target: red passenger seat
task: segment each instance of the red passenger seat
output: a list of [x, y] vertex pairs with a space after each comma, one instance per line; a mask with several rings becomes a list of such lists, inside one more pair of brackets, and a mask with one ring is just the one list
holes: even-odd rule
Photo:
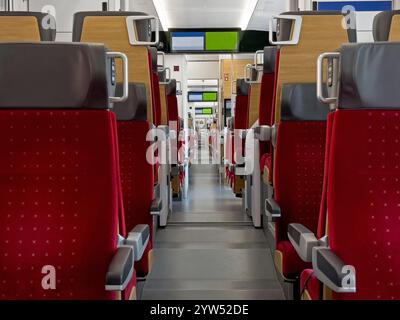
[[[277, 65], [276, 86], [273, 109], [275, 125], [270, 134], [274, 147], [272, 161], [266, 158], [265, 162], [272, 164], [273, 189], [265, 204], [266, 214], [275, 224], [275, 266], [281, 279], [293, 290], [293, 284], [297, 286], [300, 275], [303, 270], [311, 267], [311, 263], [303, 261], [290, 240], [287, 233], [289, 224], [296, 223], [304, 224], [315, 233], [317, 229], [323, 183], [327, 118], [330, 109], [318, 101], [316, 95], [316, 62], [319, 55], [327, 50], [334, 50], [343, 43], [354, 37], [355, 29], [342, 29], [343, 14], [339, 12], [300, 12], [287, 12], [278, 17], [278, 39], [284, 39], [279, 42], [279, 61]], [[290, 298], [293, 291], [285, 291], [286, 295]], [[293, 43], [285, 45], [289, 39]]]
[[[149, 226], [149, 239], [142, 256], [139, 261], [136, 262], [135, 267], [138, 276], [146, 276], [151, 270], [153, 258], [153, 242], [154, 232], [153, 227], [152, 204], [154, 197], [154, 188], [153, 167], [146, 158], [146, 153], [152, 142], [145, 140], [150, 129], [150, 124], [147, 118], [147, 111], [146, 90], [145, 85], [129, 83], [129, 97], [126, 102], [117, 104], [113, 107], [113, 112], [117, 115], [118, 143], [120, 159], [120, 167], [124, 212], [124, 218], [127, 232], [130, 232], [138, 226]], [[129, 236], [129, 233], [122, 234], [125, 238]]]
[[244, 184], [243, 176], [239, 176], [235, 173], [236, 169], [234, 169], [238, 166], [244, 165], [244, 161], [241, 160], [244, 155], [244, 151], [245, 147], [240, 136], [240, 130], [247, 129], [248, 125], [249, 111], [249, 95], [250, 85], [246, 83], [244, 79], [237, 79], [236, 84], [237, 85], [236, 92], [236, 101], [234, 113], [233, 126], [233, 131], [230, 138], [231, 140], [230, 144], [231, 146], [231, 157], [229, 169], [229, 173], [230, 179], [232, 184], [233, 192], [237, 195], [241, 194]]
[[[137, 18], [148, 19], [146, 14], [138, 12], [79, 12], [74, 15], [74, 28], [73, 41], [95, 41], [104, 42], [111, 50], [122, 51], [129, 57], [129, 98], [125, 103], [115, 106], [114, 110], [117, 114], [118, 126], [118, 135], [120, 167], [121, 172], [123, 205], [125, 209], [123, 218], [126, 223], [126, 230], [125, 237], [134, 234], [138, 235], [144, 231], [141, 247], [137, 248], [135, 257], [138, 275], [144, 277], [150, 272], [152, 264], [153, 221], [152, 214], [160, 211], [164, 204], [157, 203], [158, 198], [153, 204], [156, 206], [152, 209], [152, 200], [156, 198], [153, 188], [158, 180], [156, 166], [148, 162], [146, 158], [146, 152], [152, 142], [145, 139], [149, 130], [157, 120], [156, 115], [161, 113], [157, 111], [153, 85], [153, 73], [157, 66], [156, 52], [143, 45], [132, 46], [129, 41], [126, 22], [127, 16], [136, 16]], [[150, 38], [149, 20], [136, 20], [135, 30], [140, 41], [149, 42]], [[117, 76], [117, 94], [121, 89], [120, 80]], [[121, 69], [117, 63], [117, 70]]]
[[[400, 94], [392, 85], [400, 82], [400, 66], [398, 62], [400, 51], [400, 43], [372, 43], [368, 44], [344, 45], [340, 51], [340, 70], [338, 106], [334, 113], [327, 176], [326, 208], [327, 222], [327, 245], [313, 248], [313, 267], [315, 274], [331, 292], [330, 299], [343, 299], [394, 300], [400, 299], [400, 256], [398, 252], [400, 241], [398, 234], [400, 227], [399, 211], [400, 167], [399, 163], [400, 151], [400, 141], [398, 133], [400, 126]], [[345, 270], [350, 266], [355, 269], [351, 272]]]
[[171, 181], [172, 193], [175, 198], [181, 198], [181, 192], [184, 180], [185, 174], [182, 165], [184, 161], [184, 156], [183, 149], [184, 141], [182, 141], [181, 130], [181, 123], [179, 115], [177, 95], [177, 81], [174, 79], [169, 79], [167, 84], [165, 86], [167, 103], [167, 120], [170, 128], [176, 131], [176, 135], [175, 139], [171, 139], [171, 152], [175, 152], [172, 156], [172, 160], [176, 163], [172, 163], [172, 172]]
[[[264, 47], [264, 54], [263, 73], [261, 83], [261, 90], [259, 114], [259, 126], [267, 125], [272, 127], [274, 124], [273, 103], [275, 93], [276, 69], [277, 58], [278, 52], [277, 47]], [[265, 172], [264, 183], [272, 183], [272, 175], [271, 164], [272, 166], [271, 147], [270, 142], [260, 142], [260, 169], [263, 176]]]
[[107, 58], [104, 45], [7, 43], [0, 45], [0, 101], [0, 191], [3, 195], [0, 201], [0, 299], [126, 299], [135, 295], [134, 254], [130, 246], [119, 246], [119, 234], [125, 232], [123, 223], [119, 222], [120, 202], [118, 160], [115, 116], [110, 111], [109, 95], [112, 91], [111, 59]]
[[284, 86], [282, 94], [281, 115], [277, 136], [274, 174], [275, 174], [274, 186], [275, 194], [275, 201], [279, 203], [282, 216], [276, 223], [276, 261], [281, 263], [283, 275], [289, 279], [296, 278], [303, 270], [311, 265], [302, 261], [289, 241], [287, 235], [288, 225], [293, 222], [301, 223], [311, 230], [317, 230], [319, 210], [321, 199], [324, 169], [324, 157], [326, 133], [326, 121], [329, 108], [317, 101], [315, 83], [309, 84], [288, 85]]

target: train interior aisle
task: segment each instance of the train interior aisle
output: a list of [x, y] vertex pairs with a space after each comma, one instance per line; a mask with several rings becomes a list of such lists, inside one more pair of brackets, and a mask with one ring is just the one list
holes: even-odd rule
[[260, 299], [275, 300], [284, 298], [282, 290], [275, 273], [272, 257], [263, 231], [253, 227], [250, 218], [242, 213], [241, 206], [241, 200], [234, 197], [228, 187], [221, 181], [218, 167], [214, 165], [203, 165], [199, 164], [191, 166], [190, 173], [190, 184], [188, 197], [179, 203], [174, 203], [174, 210], [166, 229], [158, 230], [155, 246], [154, 268], [144, 286], [143, 299], [200, 300], [253, 300]]
[[0, 0], [0, 301], [29, 300], [140, 300], [162, 301], [239, 300], [237, 312], [245, 312], [246, 301], [259, 300], [289, 301], [308, 300], [400, 300], [400, 89], [400, 9], [400, 0], [285, 0], [82, 0]]

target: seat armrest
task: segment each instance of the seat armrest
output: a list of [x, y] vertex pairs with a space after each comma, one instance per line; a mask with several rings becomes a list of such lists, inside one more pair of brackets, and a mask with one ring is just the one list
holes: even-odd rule
[[161, 209], [162, 211], [162, 201], [160, 197], [157, 197], [152, 201], [151, 206], [151, 215], [160, 215]]
[[320, 241], [316, 237], [314, 233], [303, 225], [301, 224], [293, 223], [288, 225], [288, 237], [291, 243], [302, 260], [306, 262], [312, 262], [312, 250], [313, 248], [321, 245]]
[[270, 220], [271, 221], [275, 221], [275, 220], [280, 218], [281, 216], [281, 209], [277, 202], [273, 199], [271, 198], [269, 198], [265, 200], [265, 213]]
[[356, 275], [354, 267], [346, 264], [328, 247], [314, 247], [312, 253], [312, 262], [314, 273], [319, 280], [328, 287], [335, 292], [342, 293], [352, 293], [356, 292]]
[[260, 141], [265, 141], [263, 142], [271, 141], [272, 135], [272, 129], [270, 126], [264, 125], [263, 126], [259, 126], [254, 128], [254, 137]]
[[137, 225], [134, 229], [129, 232], [127, 239], [126, 239], [124, 244], [133, 248], [134, 256], [134, 261], [140, 261], [142, 258], [150, 239], [150, 229], [149, 225], [145, 224], [140, 224], [142, 225]]
[[245, 139], [246, 139], [247, 134], [248, 130], [249, 129], [240, 129], [239, 134], [240, 139], [244, 140]]
[[105, 289], [108, 291], [121, 291], [125, 290], [132, 278], [134, 270], [134, 255], [133, 248], [129, 246], [122, 246], [118, 248], [118, 249], [111, 262], [107, 271], [106, 278], [106, 282]]

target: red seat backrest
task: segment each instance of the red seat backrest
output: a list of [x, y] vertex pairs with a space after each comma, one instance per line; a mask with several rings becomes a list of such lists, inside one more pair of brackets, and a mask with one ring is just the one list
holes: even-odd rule
[[[242, 142], [239, 136], [239, 132], [237, 130], [248, 129], [249, 107], [249, 97], [250, 85], [243, 80], [245, 79], [237, 79], [236, 100], [235, 108], [234, 113], [234, 122], [233, 126], [236, 133], [236, 139], [233, 134], [231, 143], [232, 147], [232, 158], [233, 162], [231, 163], [236, 163], [235, 154], [237, 149], [236, 142]], [[242, 155], [244, 155], [244, 141], [242, 144]]]
[[[116, 299], [116, 293], [105, 291], [105, 279], [109, 264], [116, 250], [119, 230], [118, 215], [119, 209], [117, 151], [115, 140], [115, 115], [108, 110], [108, 87], [105, 47], [100, 45], [36, 44], [9, 44], [0, 44], [0, 86], [8, 89], [0, 91], [0, 144], [2, 151], [0, 155], [0, 190], [2, 194], [0, 205], [0, 299]], [[46, 266], [54, 267], [56, 289], [47, 291], [41, 284], [47, 272]], [[58, 77], [53, 73], [56, 69], [62, 76]]]
[[323, 182], [326, 128], [326, 120], [329, 108], [317, 101], [315, 88], [315, 84], [284, 85], [282, 96], [281, 119], [279, 124], [275, 154], [274, 180], [275, 194], [275, 199], [280, 206], [283, 214], [276, 224], [276, 242], [287, 240], [287, 227], [289, 223], [302, 223], [311, 230], [317, 231], [318, 217], [321, 199]]
[[[274, 94], [275, 78], [276, 59], [277, 51], [277, 47], [264, 47], [264, 54], [263, 73], [261, 81], [260, 103], [259, 110], [259, 126], [266, 125], [272, 126], [274, 121], [273, 122], [272, 110]], [[270, 151], [270, 143], [260, 142], [260, 156]]]
[[117, 117], [118, 142], [120, 161], [120, 171], [122, 188], [124, 211], [124, 218], [127, 232], [131, 231], [137, 224], [146, 224], [150, 226], [150, 242], [144, 257], [140, 262], [135, 264], [135, 268], [139, 276], [146, 275], [149, 271], [149, 264], [148, 253], [153, 247], [152, 243], [154, 234], [153, 225], [153, 219], [151, 213], [151, 204], [154, 197], [154, 173], [153, 166], [146, 157], [147, 150], [150, 148], [151, 142], [145, 139], [150, 129], [150, 124], [147, 120], [147, 114], [146, 87], [141, 84], [129, 83], [129, 99], [124, 103], [120, 103], [114, 106], [113, 110]]
[[[329, 160], [329, 169], [327, 173], [327, 205], [329, 246], [346, 264], [354, 266], [356, 271], [356, 292], [347, 294], [333, 293], [333, 299], [400, 299], [400, 257], [399, 253], [400, 241], [399, 233], [400, 227], [400, 203], [399, 199], [400, 191], [400, 93], [392, 85], [400, 82], [400, 70], [398, 62], [400, 51], [400, 43], [374, 43], [343, 46], [341, 50], [341, 69], [339, 106], [334, 115]], [[369, 68], [358, 68], [363, 65]]]

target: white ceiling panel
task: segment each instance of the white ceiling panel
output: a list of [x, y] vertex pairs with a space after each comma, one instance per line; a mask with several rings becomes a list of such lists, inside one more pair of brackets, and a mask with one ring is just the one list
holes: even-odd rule
[[283, 0], [259, 0], [258, 4], [249, 23], [248, 28], [250, 30], [259, 30], [264, 31], [269, 29], [269, 21], [272, 16], [287, 11], [287, 2]]
[[[253, 0], [156, 0], [162, 5], [162, 12], [158, 13], [164, 16], [160, 19], [167, 22], [169, 28], [239, 28], [242, 22], [243, 16]], [[256, 8], [249, 23], [248, 29], [257, 30], [267, 30], [270, 16], [285, 11], [286, 1], [282, 0], [258, 0]], [[157, 13], [152, 0], [130, 0], [130, 10], [141, 11], [156, 15]]]

